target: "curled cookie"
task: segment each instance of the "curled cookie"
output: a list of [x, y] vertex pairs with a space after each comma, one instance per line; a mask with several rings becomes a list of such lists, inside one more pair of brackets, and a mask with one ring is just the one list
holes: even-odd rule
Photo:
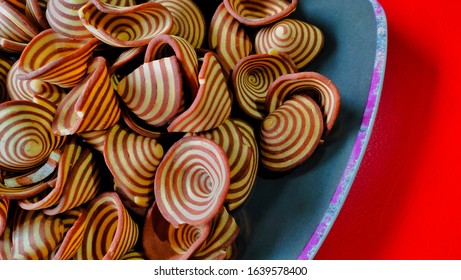
[[239, 61], [235, 67], [232, 76], [232, 81], [234, 86], [235, 96], [242, 110], [249, 116], [255, 119], [263, 119], [266, 115], [264, 107], [267, 91], [271, 83], [281, 75], [297, 72], [297, 68], [289, 57], [283, 53], [275, 53], [274, 55], [270, 54], [256, 54], [248, 56]]
[[85, 220], [87, 224], [83, 233], [83, 238], [82, 242], [73, 258], [80, 260], [96, 260], [100, 259], [111, 260], [119, 259], [124, 256], [127, 252], [133, 249], [138, 239], [139, 231], [137, 224], [133, 220], [126, 209], [123, 205], [118, 195], [113, 192], [104, 192], [92, 200], [87, 208], [88, 214]]
[[83, 240], [83, 233], [86, 226], [86, 219], [87, 213], [86, 209], [79, 207], [70, 210], [60, 215], [61, 221], [63, 225], [65, 233], [64, 237], [62, 241], [57, 250], [53, 251], [52, 259], [57, 260], [67, 260], [71, 259], [76, 252]]
[[118, 100], [110, 81], [106, 65], [106, 60], [102, 57], [97, 57], [93, 59], [88, 68], [88, 75], [76, 86], [69, 92], [58, 106], [55, 117], [53, 121], [53, 132], [57, 135], [68, 135], [88, 131], [107, 129], [117, 123], [120, 117], [120, 110]]
[[119, 192], [121, 197], [128, 199], [131, 203], [139, 207], [146, 208], [151, 205], [154, 198], [154, 184], [155, 172], [163, 155], [163, 147], [154, 139], [142, 136], [123, 128], [118, 124], [109, 129], [105, 137], [104, 146], [104, 159], [116, 182], [117, 188], [117, 192]]
[[324, 139], [330, 132], [336, 120], [340, 106], [340, 94], [336, 86], [331, 80], [319, 73], [313, 72], [299, 72], [301, 73], [283, 75], [273, 82], [268, 90], [265, 107], [268, 113], [272, 112], [282, 105], [284, 101], [290, 98], [293, 94], [302, 93], [309, 95], [317, 102], [322, 112], [325, 124], [322, 139]]
[[8, 211], [10, 202], [9, 198], [0, 198], [0, 235], [1, 237], [6, 227], [7, 221]]
[[96, 150], [102, 153], [104, 148], [105, 138], [107, 132], [107, 128], [106, 130], [96, 130], [83, 132], [78, 134], [83, 140], [85, 142], [89, 144]]
[[292, 13], [296, 8], [298, 0], [293, 0], [289, 1], [285, 0], [267, 0], [263, 1], [257, 0], [224, 0], [225, 7], [233, 17], [243, 24], [250, 26], [260, 26], [269, 24], [285, 17]]
[[66, 37], [55, 32], [51, 28], [40, 33], [31, 40], [21, 55], [19, 65], [19, 69], [25, 74], [20, 74], [17, 78], [30, 80], [37, 79], [54, 84], [64, 88], [69, 88], [77, 85], [87, 72], [87, 65], [93, 53], [100, 41], [95, 38], [88, 40], [77, 40]]
[[231, 211], [237, 208], [246, 200], [250, 193], [254, 184], [256, 171], [254, 165], [256, 164], [255, 153], [251, 144], [246, 142], [239, 126], [233, 119], [227, 119], [223, 124], [212, 130], [195, 134], [198, 136], [206, 137], [220, 145], [224, 150], [229, 160], [231, 175], [229, 189], [226, 198], [226, 202], [227, 208]]
[[8, 73], [7, 78], [7, 86], [8, 94], [11, 100], [28, 100], [32, 101], [35, 97], [35, 96], [39, 96], [57, 105], [63, 99], [66, 94], [65, 90], [56, 85], [48, 83], [38, 79], [34, 79], [30, 80], [17, 78], [22, 74], [18, 67], [19, 65], [19, 61], [16, 61], [13, 65]]
[[0, 104], [8, 100], [9, 100], [7, 88], [7, 77], [10, 70], [14, 63], [11, 59], [5, 56], [1, 55], [0, 56]]
[[28, 210], [35, 210], [44, 209], [43, 212], [48, 215], [56, 215], [78, 206], [90, 200], [95, 196], [99, 189], [101, 179], [100, 176], [100, 169], [91, 150], [83, 147], [76, 142], [75, 136], [63, 147], [57, 170], [53, 177], [49, 182], [51, 188], [38, 194], [19, 201], [18, 204], [21, 208]]
[[185, 39], [191, 44], [193, 48], [200, 48], [202, 45], [205, 37], [206, 25], [204, 17], [199, 7], [191, 0], [151, 0], [166, 7], [171, 13], [173, 17], [173, 25], [170, 34], [178, 36]]
[[[41, 211], [26, 211], [19, 208], [16, 212], [14, 216], [12, 231], [12, 259], [35, 260], [43, 260], [50, 259], [54, 250], [58, 247], [60, 243], [64, 238], [65, 230], [62, 221], [59, 217], [46, 215]], [[35, 230], [39, 228], [42, 230]]]
[[261, 164], [266, 168], [273, 171], [284, 171], [289, 170], [302, 163], [311, 155], [318, 145], [324, 128], [323, 121], [323, 117], [319, 107], [309, 96], [302, 94], [295, 94], [265, 118], [261, 125], [260, 135], [261, 159]]
[[0, 48], [8, 52], [21, 52], [25, 47], [40, 31], [24, 14], [20, 12], [8, 3], [8, 1], [2, 1], [0, 4], [0, 37], [6, 43], [0, 44]]
[[233, 217], [227, 211], [224, 207], [221, 210], [211, 221], [205, 224], [194, 226], [187, 224], [183, 224], [176, 228], [167, 222], [158, 209], [155, 203], [149, 210], [146, 216], [143, 231], [143, 247], [149, 259], [224, 259], [227, 254], [226, 250], [235, 240], [239, 232], [238, 227]]
[[322, 48], [324, 43], [324, 38], [320, 29], [312, 25], [302, 21], [294, 19], [283, 19], [283, 20], [261, 29], [256, 33], [254, 46], [256, 53], [268, 53], [273, 50], [286, 53], [293, 61], [299, 70], [303, 68], [316, 57]]
[[97, 0], [91, 0], [78, 10], [78, 14], [84, 26], [96, 37], [108, 45], [116, 47], [136, 47], [148, 44], [151, 39], [160, 34], [170, 33], [173, 23], [173, 19], [170, 12], [163, 6], [158, 3], [148, 2], [137, 5], [124, 7], [110, 4]]
[[49, 0], [26, 0], [25, 14], [27, 18], [28, 18], [33, 22], [34, 22], [36, 26], [40, 26], [40, 28], [44, 30], [50, 28], [50, 26], [46, 18], [46, 11]]
[[209, 29], [208, 38], [209, 47], [216, 52], [225, 64], [226, 68], [233, 69], [239, 60], [249, 55], [252, 49], [252, 42], [240, 22], [236, 20], [226, 9], [223, 3], [221, 3], [216, 10], [211, 21]]
[[230, 115], [232, 102], [230, 93], [227, 86], [227, 82], [220, 65], [214, 54], [210, 52], [205, 55], [199, 75], [199, 81], [200, 87], [196, 96], [192, 104], [189, 108], [174, 119], [167, 128], [169, 132], [198, 132], [208, 130], [216, 127], [223, 123]]
[[52, 151], [62, 146], [66, 138], [52, 134], [51, 125], [56, 109], [53, 103], [46, 102], [39, 104], [29, 101], [21, 101], [10, 101], [0, 104], [0, 141], [2, 144], [0, 147], [0, 168], [4, 170], [15, 172], [27, 171], [31, 170], [45, 162], [49, 157]]
[[177, 228], [180, 224], [200, 225], [208, 223], [221, 209], [228, 191], [230, 180], [230, 169], [227, 156], [221, 147], [214, 142], [203, 137], [193, 136], [185, 137], [174, 143], [165, 155], [158, 168], [155, 180], [155, 198], [160, 211], [167, 221]]
[[[167, 57], [173, 56], [178, 60], [183, 76], [193, 96], [195, 96], [199, 86], [197, 77], [198, 69], [198, 59], [194, 48], [188, 41], [180, 37], [166, 34], [162, 34], [157, 36], [150, 41], [146, 50], [144, 62], [147, 63], [151, 61]], [[170, 75], [178, 75], [178, 73], [174, 72]]]
[[179, 63], [175, 57], [168, 57], [163, 59], [155, 60], [149, 63], [145, 63], [120, 81], [117, 86], [117, 91], [127, 107], [132, 113], [149, 125], [156, 126], [163, 126], [173, 118], [178, 112], [181, 106], [182, 92], [182, 81]]

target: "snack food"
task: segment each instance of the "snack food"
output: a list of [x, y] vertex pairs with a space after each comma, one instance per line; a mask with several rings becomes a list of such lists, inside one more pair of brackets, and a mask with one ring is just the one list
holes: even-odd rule
[[[10, 100], [0, 105], [0, 258], [35, 259], [132, 259], [154, 258], [181, 259], [226, 259], [235, 257], [240, 248], [236, 241], [240, 228], [234, 216], [251, 196], [259, 167], [277, 172], [290, 170], [307, 160], [321, 141], [326, 141], [339, 109], [339, 92], [326, 77], [305, 71], [303, 67], [315, 58], [323, 43], [319, 29], [304, 22], [282, 19], [293, 12], [298, 1], [226, 1], [219, 3], [209, 19], [193, 1], [157, 0], [150, 2], [49, 0], [46, 12], [49, 30], [32, 2], [20, 12], [34, 21], [40, 32], [31, 37], [14, 64], [9, 59], [1, 59], [0, 79]], [[264, 43], [280, 33], [280, 29], [291, 28], [301, 33], [310, 32], [316, 36], [300, 36], [309, 47], [303, 53]], [[38, 236], [46, 246], [17, 248], [18, 244], [26, 243], [33, 226], [45, 222], [55, 234]], [[65, 23], [58, 14], [68, 13]], [[207, 33], [206, 20], [210, 25]]]

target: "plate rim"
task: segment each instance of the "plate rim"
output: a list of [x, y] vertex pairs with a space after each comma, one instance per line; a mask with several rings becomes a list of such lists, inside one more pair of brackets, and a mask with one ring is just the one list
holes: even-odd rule
[[368, 0], [373, 8], [377, 26], [376, 52], [372, 77], [364, 114], [362, 118], [362, 122], [350, 156], [328, 207], [321, 221], [311, 236], [298, 258], [298, 260], [312, 260], [318, 251], [332, 227], [340, 211], [349, 192], [358, 170], [360, 166], [372, 132], [379, 105], [384, 78], [387, 53], [387, 19], [383, 8], [377, 0]]

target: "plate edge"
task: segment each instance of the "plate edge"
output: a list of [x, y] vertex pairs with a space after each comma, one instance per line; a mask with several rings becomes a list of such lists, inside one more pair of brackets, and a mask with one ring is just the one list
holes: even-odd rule
[[298, 260], [312, 260], [325, 239], [340, 211], [354, 180], [364, 155], [372, 131], [378, 108], [384, 77], [387, 52], [387, 22], [385, 13], [383, 8], [377, 0], [369, 0], [373, 8], [377, 25], [377, 31], [376, 54], [374, 64], [374, 68], [367, 102], [360, 129], [353, 147], [352, 151], [338, 185], [327, 209], [320, 223], [310, 238], [307, 244], [298, 258]]

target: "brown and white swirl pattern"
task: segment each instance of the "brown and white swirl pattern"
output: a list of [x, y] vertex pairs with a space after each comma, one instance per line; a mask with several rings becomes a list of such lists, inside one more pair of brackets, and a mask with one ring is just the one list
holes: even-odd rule
[[211, 222], [202, 225], [194, 226], [186, 224], [179, 225], [178, 228], [173, 227], [162, 215], [158, 208], [155, 202], [149, 209], [145, 217], [142, 238], [142, 245], [147, 258], [154, 260], [185, 260], [190, 258], [204, 243], [206, 241], [211, 229]]
[[59, 162], [58, 169], [56, 173], [56, 179], [53, 179], [53, 184], [51, 189], [35, 196], [29, 197], [18, 202], [19, 207], [28, 210], [36, 210], [43, 209], [43, 212], [48, 215], [56, 215], [83, 204], [93, 198], [98, 192], [101, 180], [100, 175], [100, 169], [92, 151], [83, 147], [77, 142], [74, 136], [63, 148], [63, 153]]
[[65, 231], [62, 221], [59, 217], [46, 215], [41, 211], [28, 211], [18, 208], [14, 216], [14, 221], [12, 229], [12, 259], [33, 260], [45, 260], [50, 259], [53, 252], [63, 239]]
[[6, 227], [8, 214], [9, 206], [10, 202], [9, 198], [0, 198], [0, 235], [1, 237]]
[[59, 216], [61, 219], [65, 232], [64, 238], [58, 248], [53, 252], [52, 257], [53, 260], [68, 260], [72, 258], [72, 257], [80, 246], [83, 240], [83, 233], [87, 224], [86, 223], [87, 210], [81, 207], [66, 211]]
[[266, 115], [264, 107], [267, 91], [271, 83], [279, 77], [285, 74], [296, 73], [297, 69], [292, 60], [285, 53], [276, 53], [272, 54], [256, 54], [248, 56], [239, 61], [235, 67], [232, 76], [232, 80], [234, 87], [234, 91], [236, 99], [242, 110], [249, 116], [255, 119], [263, 119]]
[[166, 7], [171, 13], [173, 17], [173, 24], [172, 29], [169, 34], [178, 36], [185, 39], [191, 44], [193, 48], [200, 48], [202, 45], [205, 37], [206, 29], [206, 23], [203, 15], [199, 7], [191, 0], [151, 0], [151, 2], [156, 2]]
[[43, 30], [50, 28], [50, 26], [46, 18], [46, 12], [48, 1], [49, 0], [26, 0], [25, 14], [27, 18], [28, 18]]
[[208, 52], [205, 56], [202, 66], [199, 73], [199, 81], [200, 87], [196, 96], [191, 106], [172, 121], [167, 128], [169, 132], [198, 132], [208, 130], [216, 127], [222, 124], [230, 115], [232, 103], [231, 95], [228, 89], [227, 81], [222, 70], [221, 66], [215, 56], [212, 52]]
[[104, 159], [116, 182], [117, 186], [117, 191], [121, 192], [121, 196], [128, 198], [131, 202], [139, 207], [146, 208], [151, 205], [154, 198], [154, 185], [155, 172], [163, 155], [163, 147], [154, 139], [139, 135], [117, 124], [108, 130], [105, 138], [104, 151]]
[[96, 37], [108, 45], [116, 47], [136, 47], [148, 44], [150, 40], [157, 35], [169, 33], [173, 25], [173, 18], [170, 12], [163, 6], [157, 3], [149, 2], [143, 3], [138, 5], [123, 7], [105, 3], [99, 0], [91, 0], [78, 10], [78, 14], [83, 25]]
[[54, 135], [51, 129], [51, 124], [53, 120], [56, 109], [52, 103], [45, 103], [39, 104], [29, 101], [24, 101], [10, 101], [0, 104], [0, 144], [0, 168], [9, 171], [19, 172], [33, 169], [47, 160], [52, 151], [62, 146], [66, 138]]
[[239, 60], [249, 55], [252, 50], [252, 42], [240, 22], [236, 20], [226, 9], [223, 3], [221, 3], [216, 10], [211, 21], [209, 29], [208, 38], [209, 47], [217, 53], [229, 69], [233, 69]]
[[155, 60], [151, 62], [145, 63], [120, 81], [117, 86], [117, 91], [124, 103], [136, 116], [152, 126], [163, 126], [177, 114], [181, 106], [182, 92], [182, 83], [180, 65], [175, 57], [168, 57], [163, 59]]
[[320, 141], [324, 128], [322, 112], [316, 102], [308, 96], [303, 94], [296, 94], [267, 116], [261, 124], [260, 139], [261, 164], [266, 168], [273, 171], [284, 171], [289, 170], [297, 166], [303, 162], [314, 152]]
[[[51, 28], [40, 33], [31, 40], [21, 55], [19, 65], [19, 69], [25, 73], [17, 77], [23, 79], [37, 79], [54, 84], [64, 88], [69, 88], [77, 85], [87, 72], [88, 63], [93, 53], [100, 41], [95, 38], [87, 40], [77, 40], [66, 37], [55, 32]], [[60, 47], [65, 45], [65, 48]]]
[[80, 260], [96, 260], [100, 259], [111, 260], [121, 259], [127, 252], [134, 248], [139, 236], [139, 230], [137, 225], [133, 220], [121, 201], [118, 195], [114, 192], [104, 192], [92, 200], [87, 208], [88, 214], [85, 220], [87, 224], [84, 231], [82, 243], [73, 258]]
[[38, 79], [22, 79], [18, 78], [22, 73], [19, 69], [19, 61], [16, 61], [13, 65], [8, 73], [7, 78], [7, 86], [8, 94], [11, 100], [28, 100], [32, 101], [35, 97], [37, 95], [50, 101], [55, 104], [59, 104], [66, 94], [65, 90], [56, 85], [48, 83]]
[[218, 127], [209, 131], [198, 133], [196, 135], [208, 138], [221, 146], [227, 154], [229, 161], [231, 173], [230, 183], [228, 193], [226, 197], [226, 204], [229, 210], [232, 211], [243, 203], [249, 195], [254, 184], [255, 175], [253, 177], [254, 166], [255, 162], [254, 153], [252, 146], [246, 142], [238, 124], [236, 124], [234, 120], [229, 118], [222, 124]]
[[198, 59], [194, 48], [187, 40], [177, 36], [165, 34], [157, 36], [150, 41], [146, 50], [144, 62], [147, 63], [159, 59], [173, 55], [178, 61], [181, 67], [183, 78], [186, 82], [192, 95], [195, 96], [199, 86], [197, 74], [198, 74]]
[[[2, 1], [0, 4], [0, 38], [13, 42], [21, 44], [26, 44], [32, 40], [40, 31], [25, 15], [14, 8], [6, 1]], [[13, 52], [16, 50], [12, 49], [5, 48], [8, 52]]]
[[83, 132], [78, 134], [83, 140], [85, 142], [89, 144], [96, 150], [102, 153], [104, 148], [105, 138], [107, 132], [107, 128], [106, 130], [96, 130]]
[[204, 224], [212, 220], [221, 209], [228, 191], [230, 180], [230, 168], [227, 156], [222, 148], [214, 142], [203, 137], [193, 136], [182, 138], [174, 144], [165, 155], [157, 170], [154, 188], [156, 201], [160, 211], [167, 221], [176, 227], [182, 224], [199, 225]]
[[121, 113], [118, 100], [110, 81], [106, 64], [106, 60], [102, 57], [97, 57], [93, 59], [88, 68], [88, 75], [76, 86], [68, 93], [58, 106], [53, 122], [53, 132], [57, 135], [67, 135], [89, 131], [106, 129], [118, 122]]
[[266, 27], [259, 30], [256, 35], [254, 44], [256, 53], [268, 53], [272, 50], [286, 53], [293, 61], [296, 65], [298, 69], [302, 69], [314, 59], [318, 55], [322, 48], [324, 43], [324, 36], [320, 29], [315, 26], [299, 20], [293, 19], [284, 19], [274, 24]]
[[233, 17], [243, 24], [250, 26], [260, 26], [269, 24], [285, 17], [292, 13], [296, 8], [298, 0], [267, 0], [263, 1], [257, 0], [224, 0], [225, 7]]
[[10, 58], [2, 55], [0, 55], [0, 104], [8, 100], [9, 100], [7, 88], [7, 77], [10, 70], [14, 63]]
[[317, 101], [323, 114], [325, 124], [322, 139], [324, 139], [331, 131], [338, 115], [340, 107], [340, 94], [338, 89], [334, 83], [328, 78], [321, 74], [316, 72], [299, 72], [301, 73], [283, 75], [273, 82], [268, 90], [265, 107], [268, 113], [272, 112], [282, 105], [284, 101], [290, 98], [293, 94], [302, 93], [309, 95], [316, 101]]

